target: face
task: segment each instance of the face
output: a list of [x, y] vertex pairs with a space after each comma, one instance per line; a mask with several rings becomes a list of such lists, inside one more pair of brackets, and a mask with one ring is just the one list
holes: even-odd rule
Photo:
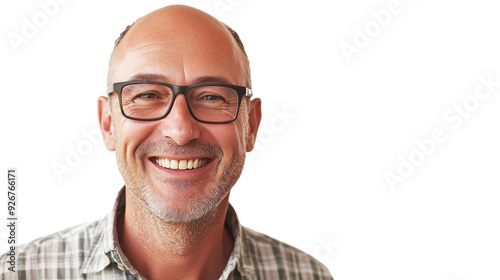
[[[196, 121], [190, 114], [184, 96], [178, 95], [170, 112], [164, 119], [155, 121], [137, 121], [124, 118], [121, 114], [116, 94], [111, 94], [111, 107], [106, 97], [99, 98], [99, 111], [101, 127], [107, 148], [115, 151], [118, 165], [129, 191], [146, 207], [162, 219], [173, 222], [185, 222], [198, 219], [217, 208], [220, 203], [227, 198], [230, 190], [240, 176], [243, 167], [246, 151], [252, 150], [260, 118], [260, 100], [242, 101], [237, 120], [227, 124], [207, 124]], [[238, 85], [246, 85], [242, 55], [230, 34], [222, 25], [198, 11], [180, 11], [189, 13], [190, 23], [178, 27], [179, 10], [174, 17], [153, 13], [138, 21], [129, 31], [115, 51], [110, 78], [110, 82], [134, 80], [152, 80], [178, 85], [186, 85], [209, 82], [217, 82]], [[157, 26], [169, 27], [159, 31]]]

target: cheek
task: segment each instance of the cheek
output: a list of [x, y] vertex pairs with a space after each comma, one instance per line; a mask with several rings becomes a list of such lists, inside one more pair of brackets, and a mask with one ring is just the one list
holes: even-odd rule
[[150, 136], [153, 129], [151, 125], [146, 122], [141, 122], [128, 120], [124, 120], [124, 121], [115, 127], [115, 132], [117, 136], [115, 140], [117, 148], [117, 152], [121, 154], [121, 156], [130, 159], [128, 160], [134, 159], [135, 155], [135, 151], [140, 144], [149, 136]]
[[247, 134], [246, 132], [247, 128], [246, 122], [239, 117], [235, 122], [228, 124], [221, 125], [217, 125], [216, 130], [212, 131], [212, 133], [219, 144], [224, 153], [225, 158], [232, 158], [235, 153], [241, 153], [245, 151]]

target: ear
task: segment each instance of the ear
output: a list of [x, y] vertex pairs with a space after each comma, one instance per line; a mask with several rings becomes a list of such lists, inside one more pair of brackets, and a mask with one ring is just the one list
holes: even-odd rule
[[98, 98], [98, 115], [99, 123], [104, 142], [107, 149], [111, 151], [115, 151], [114, 141], [114, 137], [113, 132], [111, 115], [109, 109], [109, 98], [102, 96]]
[[250, 101], [249, 124], [248, 130], [248, 135], [246, 151], [249, 152], [253, 150], [256, 141], [257, 133], [261, 120], [262, 115], [261, 112], [261, 100], [258, 98], [255, 99]]

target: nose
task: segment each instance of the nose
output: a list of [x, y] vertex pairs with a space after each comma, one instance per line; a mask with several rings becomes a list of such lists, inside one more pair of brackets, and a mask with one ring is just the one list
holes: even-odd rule
[[185, 97], [180, 93], [176, 98], [169, 113], [165, 118], [161, 120], [160, 129], [163, 136], [170, 138], [175, 141], [179, 145], [184, 145], [191, 141], [191, 140], [199, 138], [200, 134], [199, 123], [192, 116], [187, 105]]

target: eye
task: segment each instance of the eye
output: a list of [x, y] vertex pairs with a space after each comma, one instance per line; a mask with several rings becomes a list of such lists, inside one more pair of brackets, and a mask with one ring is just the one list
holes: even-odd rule
[[221, 100], [221, 97], [214, 95], [207, 95], [202, 98], [209, 101], [211, 101]]
[[157, 98], [157, 96], [155, 94], [151, 93], [144, 93], [143, 94], [139, 94], [139, 95], [135, 97], [137, 98], [141, 98], [148, 99]]

